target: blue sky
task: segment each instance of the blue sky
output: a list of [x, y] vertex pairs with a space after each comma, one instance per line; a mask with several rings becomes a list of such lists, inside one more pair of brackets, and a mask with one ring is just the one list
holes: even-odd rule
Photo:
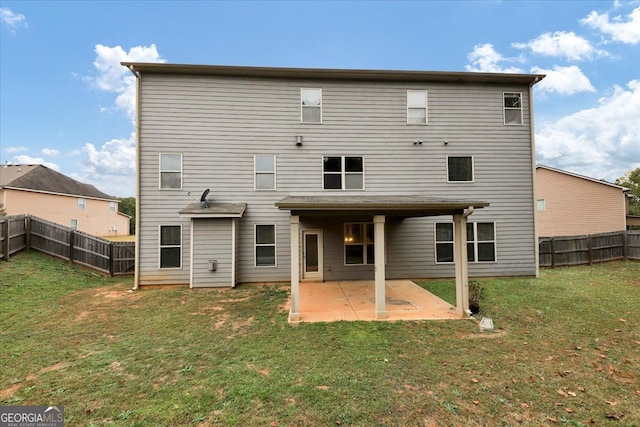
[[114, 196], [135, 195], [134, 77], [118, 63], [128, 61], [262, 66], [459, 71], [543, 73], [548, 76], [534, 88], [537, 162], [611, 182], [640, 164], [640, 1], [413, 1], [409, 2], [361, 1], [275, 2], [167, 1], [0, 1], [0, 163], [42, 163]]

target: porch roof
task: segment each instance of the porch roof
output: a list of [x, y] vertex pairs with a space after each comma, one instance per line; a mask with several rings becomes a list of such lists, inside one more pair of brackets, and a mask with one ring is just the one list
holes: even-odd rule
[[197, 218], [241, 218], [243, 215], [246, 208], [246, 203], [213, 203], [209, 202], [206, 206], [202, 203], [191, 203], [185, 208], [179, 211], [180, 217]]
[[485, 201], [471, 200], [457, 200], [417, 195], [357, 195], [335, 196], [321, 195], [323, 196], [288, 196], [274, 204], [281, 210], [290, 210], [292, 215], [317, 215], [329, 211], [338, 215], [381, 215], [406, 217], [417, 216], [431, 216], [461, 214], [466, 209], [472, 206], [475, 209], [488, 207], [489, 203]]

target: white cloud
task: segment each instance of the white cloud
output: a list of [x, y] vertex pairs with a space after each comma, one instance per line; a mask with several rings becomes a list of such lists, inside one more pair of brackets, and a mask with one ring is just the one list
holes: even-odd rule
[[37, 164], [41, 164], [50, 168], [54, 170], [59, 171], [60, 169], [58, 165], [50, 162], [46, 162], [43, 158], [39, 158], [33, 157], [26, 155], [18, 155], [13, 157], [14, 162], [13, 163], [17, 164], [30, 165]]
[[556, 122], [541, 125], [536, 135], [537, 157], [540, 163], [597, 178], [604, 178], [612, 182], [626, 171], [640, 166], [640, 92], [640, 79], [628, 82], [627, 88], [615, 87], [610, 95], [599, 100], [599, 104], [594, 108], [583, 110], [562, 118]]
[[593, 10], [587, 17], [583, 18], [580, 22], [588, 26], [596, 29], [609, 36], [616, 41], [629, 44], [635, 44], [640, 43], [640, 5], [630, 13], [627, 17], [617, 16], [610, 18], [608, 13], [600, 14]]
[[26, 16], [14, 13], [11, 9], [7, 8], [0, 8], [0, 22], [7, 27], [12, 34], [15, 34], [18, 28], [27, 26]]
[[[114, 138], [98, 147], [91, 143], [86, 143], [83, 148], [84, 153], [87, 157], [81, 167], [82, 175], [75, 178], [93, 184], [102, 191], [112, 195], [135, 195], [136, 154], [135, 133], [131, 133], [128, 138]], [[93, 76], [86, 79], [102, 91], [117, 94], [114, 103], [114, 109], [125, 111], [134, 125], [136, 111], [136, 78], [128, 69], [122, 66], [120, 62], [166, 62], [160, 55], [154, 43], [149, 46], [138, 46], [131, 48], [128, 52], [120, 46], [111, 47], [98, 44], [95, 48], [96, 58], [93, 64], [97, 73]], [[102, 106], [101, 112], [109, 111]]]
[[47, 156], [56, 157], [60, 155], [60, 151], [56, 149], [47, 148], [43, 148], [41, 151], [41, 153], [42, 155]]
[[594, 92], [595, 89], [588, 78], [583, 73], [579, 67], [574, 65], [566, 67], [556, 66], [551, 69], [545, 69], [536, 66], [531, 68], [531, 72], [537, 74], [546, 74], [545, 78], [535, 86], [536, 91], [543, 93], [557, 93], [563, 95], [572, 95], [581, 92]]
[[23, 146], [19, 146], [21, 147], [8, 147], [6, 148], [6, 152], [10, 154], [21, 152], [28, 151], [28, 148]]
[[595, 53], [602, 54], [604, 53], [597, 50], [585, 39], [572, 32], [558, 31], [553, 33], [545, 33], [526, 43], [513, 43], [512, 46], [519, 49], [530, 49], [533, 53], [546, 56], [561, 57], [574, 61], [589, 59], [593, 57]]
[[97, 75], [88, 79], [100, 89], [104, 91], [118, 94], [115, 100], [115, 105], [117, 109], [124, 110], [132, 121], [135, 119], [136, 98], [136, 83], [135, 76], [127, 69], [119, 63], [124, 61], [133, 62], [166, 62], [159, 54], [155, 45], [147, 46], [137, 46], [132, 48], [127, 52], [120, 46], [110, 47], [98, 44], [95, 48], [96, 58], [93, 64], [97, 71]]
[[135, 133], [131, 133], [128, 139], [113, 139], [103, 144], [101, 147], [97, 148], [91, 143], [85, 143], [83, 149], [88, 158], [81, 167], [82, 173], [82, 179], [92, 183], [103, 191], [109, 194], [118, 196], [135, 194], [135, 182], [136, 164], [135, 160], [136, 150], [135, 144], [136, 142]]
[[488, 43], [480, 45], [476, 45], [467, 57], [471, 64], [465, 66], [467, 71], [476, 72], [516, 73], [522, 73], [523, 69], [513, 66], [505, 66], [501, 64], [508, 61], [515, 61], [516, 59], [503, 57], [500, 53], [495, 50], [492, 44]]

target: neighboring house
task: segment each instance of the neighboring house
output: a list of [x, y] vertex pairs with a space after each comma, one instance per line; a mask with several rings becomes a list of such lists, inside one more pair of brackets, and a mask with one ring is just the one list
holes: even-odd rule
[[536, 219], [539, 236], [544, 237], [583, 235], [626, 230], [626, 217], [628, 210], [627, 188], [570, 172], [538, 164], [536, 168]]
[[455, 277], [459, 313], [468, 308], [467, 276], [535, 276], [537, 272], [537, 247], [534, 223], [534, 158], [531, 87], [544, 76], [452, 72], [304, 69], [135, 63], [123, 63], [138, 77], [138, 169], [137, 256], [135, 285], [187, 284], [193, 287], [226, 287], [242, 282], [291, 282], [291, 319], [297, 319], [300, 280], [375, 280], [376, 316], [385, 317], [384, 279]]
[[4, 205], [7, 215], [28, 214], [96, 236], [129, 236], [129, 216], [118, 212], [118, 200], [100, 191], [91, 185], [82, 183], [42, 165], [2, 165], [0, 169], [0, 200]]

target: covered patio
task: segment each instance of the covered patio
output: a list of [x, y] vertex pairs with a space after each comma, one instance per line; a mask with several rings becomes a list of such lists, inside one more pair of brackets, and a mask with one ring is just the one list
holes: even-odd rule
[[[467, 218], [476, 209], [489, 206], [489, 202], [469, 200], [456, 200], [428, 197], [420, 195], [350, 195], [348, 196], [289, 196], [275, 204], [280, 210], [290, 210], [291, 292], [291, 303], [289, 317], [289, 322], [299, 322], [303, 312], [302, 301], [306, 299], [301, 294], [301, 270], [303, 266], [301, 246], [302, 234], [300, 218], [318, 216], [337, 219], [351, 215], [356, 215], [371, 218], [375, 242], [374, 265], [373, 307], [368, 308], [375, 319], [389, 319], [389, 308], [394, 306], [388, 302], [386, 273], [385, 244], [385, 225], [387, 217], [398, 217], [402, 218], [451, 215], [454, 223], [454, 255], [456, 290], [456, 306], [454, 312], [459, 319], [470, 315], [468, 289], [467, 242], [466, 230]], [[389, 292], [394, 292], [390, 287]]]
[[[329, 322], [345, 320], [350, 321], [358, 320], [363, 321], [379, 320], [375, 315], [375, 285], [373, 281], [329, 281], [325, 282], [301, 282], [300, 287], [300, 318], [296, 322]], [[462, 318], [457, 312], [455, 307], [409, 280], [386, 280], [385, 285], [385, 300], [387, 315], [386, 320], [390, 321], [405, 320], [445, 320]]]

